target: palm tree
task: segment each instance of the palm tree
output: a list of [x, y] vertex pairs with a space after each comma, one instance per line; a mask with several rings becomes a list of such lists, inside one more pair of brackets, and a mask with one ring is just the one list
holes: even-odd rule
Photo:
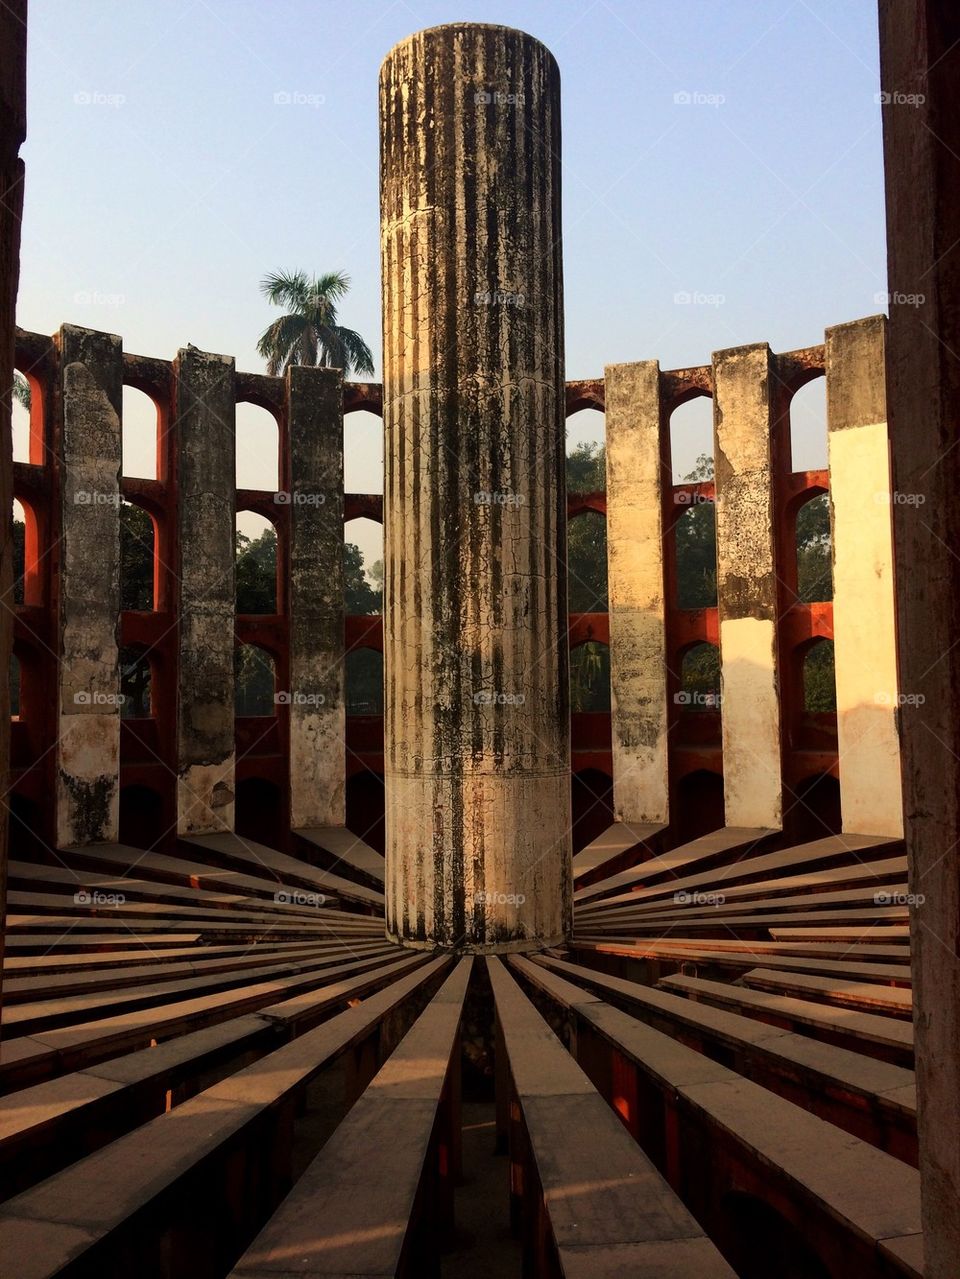
[[13, 399], [19, 403], [28, 410], [31, 408], [31, 391], [29, 383], [25, 377], [17, 371], [14, 372], [13, 395]]
[[368, 346], [358, 333], [337, 323], [336, 305], [349, 289], [350, 279], [344, 272], [332, 272], [311, 279], [303, 270], [292, 273], [277, 272], [266, 276], [261, 284], [261, 292], [271, 304], [285, 307], [288, 311], [269, 326], [259, 340], [258, 351], [267, 361], [267, 373], [276, 377], [292, 364], [341, 368], [345, 375], [352, 372], [372, 374], [374, 370], [372, 355]]

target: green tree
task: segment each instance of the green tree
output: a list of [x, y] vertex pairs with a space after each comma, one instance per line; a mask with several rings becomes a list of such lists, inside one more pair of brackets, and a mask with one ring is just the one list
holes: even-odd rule
[[606, 485], [605, 445], [594, 442], [581, 442], [566, 457], [566, 474], [567, 492], [572, 493], [604, 492]]
[[382, 561], [377, 561], [381, 566], [381, 585], [379, 589], [371, 585], [364, 571], [364, 563], [362, 551], [354, 543], [344, 542], [344, 593], [345, 611], [351, 615], [372, 615], [380, 612], [382, 604]]
[[13, 395], [13, 399], [29, 411], [31, 407], [32, 398], [30, 384], [26, 377], [17, 371], [14, 372]]
[[352, 371], [365, 374], [373, 374], [373, 359], [369, 347], [358, 333], [339, 324], [337, 320], [337, 305], [349, 289], [350, 279], [344, 272], [333, 272], [311, 278], [304, 271], [269, 273], [261, 283], [261, 292], [271, 304], [285, 308], [286, 312], [265, 330], [258, 344], [258, 352], [267, 362], [267, 372], [275, 377], [292, 364], [341, 368], [346, 376]]
[[[572, 612], [602, 612], [608, 609], [607, 579], [606, 520], [598, 513], [586, 512], [569, 521], [567, 528], [568, 609]], [[605, 486], [605, 447], [601, 444], [586, 442], [579, 444], [566, 458], [567, 490], [571, 493], [603, 492]]]
[[152, 519], [146, 511], [130, 503], [124, 502], [120, 505], [121, 609], [147, 611], [153, 609], [154, 555], [154, 531]]
[[833, 641], [823, 640], [813, 644], [805, 654], [803, 668], [804, 710], [811, 713], [836, 712], [836, 691]]
[[251, 538], [237, 530], [236, 535], [236, 560], [235, 573], [237, 613], [254, 615], [273, 614], [277, 612], [276, 586], [276, 562], [277, 540], [274, 528], [266, 528], [257, 538]]
[[797, 598], [805, 603], [833, 600], [832, 570], [832, 545], [828, 494], [820, 494], [800, 508], [797, 516], [796, 533], [797, 561]]
[[25, 525], [23, 521], [14, 520], [12, 528], [13, 538], [13, 599], [15, 605], [21, 605], [24, 601], [25, 544]]
[[[694, 502], [678, 519], [675, 526], [676, 550], [677, 604], [681, 609], [699, 609], [715, 606], [717, 602], [716, 525], [714, 504], [710, 501]], [[685, 483], [707, 483], [714, 478], [713, 458], [702, 453], [697, 459], [693, 468], [684, 478]]]

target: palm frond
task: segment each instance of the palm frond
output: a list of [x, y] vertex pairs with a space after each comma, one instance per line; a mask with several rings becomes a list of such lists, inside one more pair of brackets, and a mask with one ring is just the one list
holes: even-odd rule
[[282, 315], [270, 325], [262, 335], [258, 343], [258, 352], [267, 362], [267, 373], [272, 376], [277, 376], [285, 365], [290, 362], [291, 353], [299, 344], [304, 329], [308, 326], [306, 318], [300, 313]]

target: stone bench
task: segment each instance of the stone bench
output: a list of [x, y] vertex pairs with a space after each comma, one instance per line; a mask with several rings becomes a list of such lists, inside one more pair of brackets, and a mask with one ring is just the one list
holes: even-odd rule
[[[915, 1165], [917, 1161], [916, 1091], [914, 1071], [829, 1044], [728, 1011], [702, 1005], [660, 988], [655, 989], [542, 956], [534, 964], [518, 965], [526, 980], [540, 990], [542, 968], [567, 980], [714, 1059], [874, 1145]], [[549, 980], [544, 989], [549, 996]]]
[[313, 993], [301, 995], [181, 1036], [163, 1044], [100, 1063], [0, 1098], [0, 1184], [4, 1198], [16, 1193], [208, 1087], [221, 1078], [310, 1029], [324, 1019], [428, 962], [428, 954], [399, 959], [360, 975], [335, 981]]
[[741, 1013], [762, 1022], [800, 1033], [908, 1068], [914, 1066], [914, 1034], [912, 1024], [894, 1017], [864, 1012], [784, 995], [776, 995], [742, 986], [679, 975], [662, 979], [658, 988], [719, 1008]]
[[[510, 958], [513, 970], [536, 969], [561, 1017], [574, 1020], [576, 1055], [582, 1067], [711, 1237], [724, 1242], [727, 1257], [737, 1272], [779, 1274], [789, 1263], [802, 1265], [804, 1249], [830, 1274], [876, 1279], [899, 1275], [918, 1279], [921, 1232], [919, 1174], [914, 1168], [808, 1112], [543, 968], [519, 957]], [[780, 1257], [771, 1253], [771, 1232], [755, 1232], [744, 1223], [777, 1220]]]
[[910, 990], [882, 986], [870, 981], [845, 980], [809, 973], [785, 973], [767, 967], [753, 969], [743, 974], [742, 981], [746, 986], [777, 994], [787, 994], [869, 1012], [882, 1012], [894, 1017], [912, 1019], [913, 1001]]
[[614, 822], [592, 841], [573, 856], [572, 865], [574, 882], [577, 887], [589, 885], [597, 879], [617, 873], [626, 865], [636, 863], [642, 852], [650, 857], [659, 850], [660, 838], [667, 827], [658, 823], [634, 823]]
[[650, 1275], [695, 1276], [699, 1279], [733, 1279], [734, 1274], [703, 1230], [630, 1135], [497, 958], [486, 959], [495, 1002], [498, 1123], [502, 1140], [509, 1138], [514, 1225], [524, 1234], [525, 1272], [541, 1279], [579, 1278], [602, 1279]]
[[473, 960], [463, 959], [372, 1081], [232, 1271], [232, 1279], [259, 1279], [266, 1276], [343, 1276], [350, 1275], [419, 1277], [437, 1273], [437, 1249], [452, 1225], [452, 1179], [458, 1173], [460, 1026]]
[[25, 1035], [0, 1041], [0, 1094], [81, 1069], [127, 1052], [131, 1052], [260, 1008], [282, 999], [309, 992], [340, 979], [374, 969], [396, 954], [396, 947], [386, 947], [364, 958], [350, 957], [346, 951], [340, 963], [294, 976], [278, 977], [228, 990], [123, 1012], [29, 1036]]
[[[303, 1149], [298, 1147], [297, 1114], [320, 1076], [348, 1054], [362, 1065], [371, 1059], [362, 1047], [448, 960], [429, 960], [427, 965], [334, 1017], [0, 1206], [0, 1253], [16, 1279], [50, 1279], [58, 1275], [149, 1275], [153, 1279], [179, 1279], [192, 1274], [224, 1274], [291, 1188]], [[371, 1196], [369, 1181], [342, 1185], [343, 1201], [364, 1200], [373, 1220], [382, 1221], [382, 1197]], [[391, 1131], [380, 1132], [376, 1158], [403, 1157], [405, 1145]], [[405, 1076], [417, 1090], [425, 1063], [407, 1059]], [[367, 1082], [363, 1075], [349, 1081], [354, 1093]], [[368, 1159], [363, 1175], [369, 1177], [372, 1166]]]

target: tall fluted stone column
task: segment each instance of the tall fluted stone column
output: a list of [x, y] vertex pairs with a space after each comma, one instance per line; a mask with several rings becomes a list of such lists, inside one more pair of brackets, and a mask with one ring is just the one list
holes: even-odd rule
[[383, 64], [380, 81], [382, 262], [384, 285], [385, 572], [386, 889], [388, 934], [406, 944], [489, 950], [524, 949], [556, 941], [568, 932], [571, 843], [565, 574], [564, 405], [559, 164], [559, 73], [550, 52], [524, 33], [494, 26], [457, 24], [419, 32], [394, 48]]

